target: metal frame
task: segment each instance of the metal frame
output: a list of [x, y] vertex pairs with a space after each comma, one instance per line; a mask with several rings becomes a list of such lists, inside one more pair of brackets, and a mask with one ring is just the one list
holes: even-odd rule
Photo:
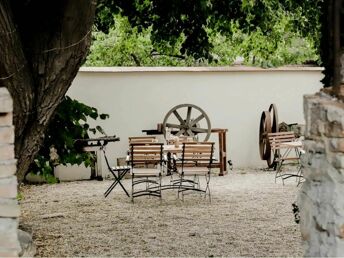
[[[211, 201], [211, 194], [209, 185], [210, 181], [210, 171], [212, 166], [214, 150], [214, 143], [212, 142], [205, 142], [199, 143], [183, 143], [182, 152], [182, 157], [180, 158], [181, 166], [181, 171], [179, 174], [179, 179], [175, 180], [174, 179], [171, 183], [172, 188], [178, 188], [178, 190], [177, 195], [179, 199], [180, 193], [182, 194], [182, 200], [184, 200], [184, 196], [185, 192], [190, 191], [195, 191], [200, 193], [200, 194], [204, 193], [205, 195], [205, 199], [208, 195], [210, 203]], [[189, 145], [194, 145], [196, 144], [200, 144], [198, 145], [207, 144], [211, 144], [211, 149], [210, 153], [209, 162], [207, 166], [203, 166], [201, 167], [205, 167], [209, 170], [208, 171], [205, 175], [206, 182], [206, 186], [205, 189], [201, 189], [199, 175], [194, 173], [193, 177], [193, 181], [192, 179], [186, 179], [185, 176], [184, 171], [185, 165], [185, 161], [190, 161], [192, 162], [193, 160], [185, 157], [185, 147]], [[198, 159], [194, 160], [196, 168], [197, 166]]]
[[[129, 198], [130, 197], [129, 193], [127, 191], [123, 185], [122, 185], [121, 181], [124, 177], [130, 170], [130, 167], [127, 166], [112, 168], [109, 163], [105, 152], [105, 148], [104, 147], [100, 148], [102, 149], [107, 166], [109, 170], [112, 174], [114, 177], [114, 181], [110, 186], [105, 192], [104, 194], [105, 198], [107, 197], [116, 186], [118, 183]], [[116, 176], [116, 171], [118, 174], [118, 176]]]
[[[131, 165], [132, 169], [131, 173], [132, 177], [132, 184], [131, 201], [134, 202], [134, 198], [142, 196], [152, 196], [159, 197], [161, 202], [162, 196], [161, 192], [162, 190], [161, 182], [162, 180], [163, 154], [163, 143], [155, 143], [130, 143], [130, 158], [129, 162]], [[160, 146], [160, 156], [159, 160], [145, 160], [139, 161], [137, 165], [134, 156], [135, 150], [135, 146], [156, 146]], [[143, 163], [144, 166], [146, 166], [149, 164], [157, 165], [158, 163], [160, 166], [160, 172], [156, 175], [146, 175], [135, 177], [135, 166]], [[146, 184], [146, 188], [143, 190], [135, 191], [135, 186], [140, 184]], [[150, 179], [153, 177], [158, 177], [157, 180]]]

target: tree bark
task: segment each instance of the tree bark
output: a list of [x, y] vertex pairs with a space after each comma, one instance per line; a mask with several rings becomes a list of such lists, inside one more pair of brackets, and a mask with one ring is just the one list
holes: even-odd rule
[[57, 106], [67, 91], [87, 55], [91, 39], [91, 33], [96, 5], [96, 0], [55, 0], [51, 1], [37, 0], [26, 1], [18, 0], [0, 0], [0, 53], [1, 57], [0, 64], [0, 85], [8, 88], [14, 100], [14, 123], [16, 130], [15, 150], [18, 161], [17, 170], [18, 181], [23, 180], [31, 163], [39, 150], [44, 138], [44, 134]]

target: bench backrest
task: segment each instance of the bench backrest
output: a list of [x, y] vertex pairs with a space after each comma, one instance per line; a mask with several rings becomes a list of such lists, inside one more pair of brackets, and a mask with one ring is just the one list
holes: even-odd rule
[[284, 148], [287, 148], [287, 146], [284, 146], [283, 143], [295, 141], [296, 139], [296, 137], [294, 132], [279, 132], [275, 133], [268, 133], [268, 139], [272, 150], [276, 150]]
[[181, 162], [182, 160], [182, 166], [186, 165], [188, 163], [193, 163], [198, 166], [210, 166], [213, 160], [214, 144], [214, 142], [185, 142], [184, 144], [183, 142]]
[[141, 165], [139, 166], [152, 164], [156, 165], [158, 164], [162, 165], [163, 153], [163, 144], [161, 143], [154, 143], [150, 142], [152, 143], [131, 143], [130, 146], [130, 158], [129, 162], [133, 167], [137, 165]]
[[129, 144], [134, 143], [147, 143], [156, 142], [157, 140], [158, 139], [154, 136], [138, 136], [136, 137], [130, 137], [128, 138], [129, 142]]

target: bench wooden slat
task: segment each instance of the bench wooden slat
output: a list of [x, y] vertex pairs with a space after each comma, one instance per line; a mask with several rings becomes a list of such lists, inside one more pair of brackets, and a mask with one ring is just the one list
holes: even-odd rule
[[295, 133], [293, 132], [280, 132], [276, 133], [268, 133], [268, 138], [271, 149], [273, 150], [284, 149], [289, 147], [284, 145], [283, 144], [283, 143], [295, 141], [296, 140]]

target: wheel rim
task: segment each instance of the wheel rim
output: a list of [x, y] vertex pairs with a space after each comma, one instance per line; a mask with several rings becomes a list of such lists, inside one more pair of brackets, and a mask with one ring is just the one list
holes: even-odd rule
[[278, 128], [278, 115], [277, 108], [275, 104], [271, 104], [268, 111], [270, 112], [271, 121], [272, 123], [271, 128], [271, 132], [274, 133], [278, 132], [279, 131]]
[[270, 113], [267, 111], [263, 111], [261, 117], [260, 121], [259, 138], [259, 147], [260, 155], [262, 160], [271, 160], [271, 147], [268, 141], [267, 133], [271, 133], [271, 120]]
[[[205, 134], [203, 141], [207, 141], [209, 139], [211, 131], [211, 125], [210, 120], [206, 113], [199, 107], [195, 105], [191, 104], [181, 104], [172, 108], [166, 115], [163, 122], [163, 133], [166, 140], [166, 129], [169, 128], [173, 129], [177, 137], [183, 135], [194, 137], [200, 133]], [[197, 114], [195, 118], [193, 118], [193, 114]]]

